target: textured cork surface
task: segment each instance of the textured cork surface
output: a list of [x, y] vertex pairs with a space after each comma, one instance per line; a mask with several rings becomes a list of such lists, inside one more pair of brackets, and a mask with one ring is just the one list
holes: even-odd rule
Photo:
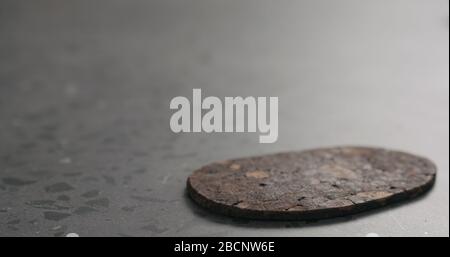
[[291, 152], [219, 162], [208, 165], [194, 172], [188, 179], [188, 192], [197, 203], [213, 211], [242, 218], [285, 220], [283, 219], [314, 220], [351, 214], [378, 207], [394, 202], [418, 196], [430, 189], [435, 180], [436, 168], [432, 162], [424, 158], [402, 152], [371, 148], [354, 147], [320, 149], [300, 152]]

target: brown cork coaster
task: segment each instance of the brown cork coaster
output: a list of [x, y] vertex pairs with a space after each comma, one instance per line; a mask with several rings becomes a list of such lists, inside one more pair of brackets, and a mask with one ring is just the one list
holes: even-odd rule
[[406, 153], [382, 149], [359, 147], [337, 147], [335, 148], [319, 149], [300, 152], [290, 152], [218, 162], [205, 166], [194, 172], [187, 180], [187, 190], [192, 199], [200, 205], [214, 212], [241, 218], [280, 220], [315, 220], [347, 215], [383, 206], [387, 204], [416, 197], [430, 189], [434, 183], [436, 174], [436, 166], [427, 159]]

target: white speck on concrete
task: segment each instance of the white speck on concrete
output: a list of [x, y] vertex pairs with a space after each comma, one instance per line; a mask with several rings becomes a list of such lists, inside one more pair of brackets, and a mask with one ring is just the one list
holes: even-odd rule
[[164, 177], [161, 183], [164, 184], [168, 183], [167, 182], [171, 176], [172, 175], [168, 174], [165, 176]]
[[65, 236], [68, 237], [78, 237], [80, 236], [76, 233], [69, 233]]
[[57, 231], [55, 230], [59, 230], [63, 227], [59, 225], [56, 226], [55, 226], [50, 230]]
[[376, 233], [370, 232], [371, 233], [367, 233], [366, 236], [367, 237], [378, 237], [380, 236]]
[[401, 230], [406, 231], [405, 227], [402, 225], [402, 223], [393, 215], [391, 214], [389, 215], [392, 219], [398, 226]]
[[72, 162], [71, 158], [67, 157], [63, 158], [59, 161], [61, 164], [71, 164]]
[[65, 91], [65, 95], [68, 97], [72, 97], [70, 98], [76, 97], [79, 93], [79, 88], [72, 84], [70, 84], [66, 86]]

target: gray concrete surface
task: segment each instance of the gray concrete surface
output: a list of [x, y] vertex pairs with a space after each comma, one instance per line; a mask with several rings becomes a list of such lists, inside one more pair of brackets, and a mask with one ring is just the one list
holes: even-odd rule
[[[63, 236], [72, 232], [84, 236], [363, 236], [373, 232], [383, 236], [449, 236], [449, 72], [449, 24], [448, 1], [321, 1], [8, 1], [0, 0], [0, 236]], [[243, 221], [212, 215], [196, 207], [185, 195], [185, 180], [194, 169], [211, 161], [236, 157], [341, 144], [381, 146], [424, 155], [435, 161], [439, 169], [437, 182], [432, 192], [416, 201], [357, 216], [312, 223]], [[192, 94], [192, 88], [202, 88], [205, 95], [226, 96], [278, 96], [280, 100], [280, 136], [276, 144], [259, 144], [257, 134], [173, 134], [169, 128], [169, 100], [175, 96]]]

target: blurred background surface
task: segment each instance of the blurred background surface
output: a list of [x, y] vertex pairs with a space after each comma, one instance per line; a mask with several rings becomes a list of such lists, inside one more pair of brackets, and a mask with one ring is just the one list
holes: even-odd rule
[[[8, 1], [0, 0], [0, 236], [62, 236], [71, 232], [85, 236], [362, 236], [373, 233], [383, 236], [449, 236], [449, 230], [449, 36], [448, 1], [356, 1], [199, 1]], [[196, 168], [216, 160], [290, 150], [299, 150], [331, 145], [368, 145], [399, 149], [426, 156], [434, 161], [439, 169], [436, 185], [430, 193], [416, 201], [357, 216], [313, 223], [244, 221], [212, 215], [195, 206], [185, 195], [185, 179]], [[169, 101], [180, 94], [191, 98], [193, 88], [202, 88], [203, 95], [226, 96], [279, 96], [279, 140], [273, 144], [258, 144], [258, 134], [173, 134], [169, 127]]]

